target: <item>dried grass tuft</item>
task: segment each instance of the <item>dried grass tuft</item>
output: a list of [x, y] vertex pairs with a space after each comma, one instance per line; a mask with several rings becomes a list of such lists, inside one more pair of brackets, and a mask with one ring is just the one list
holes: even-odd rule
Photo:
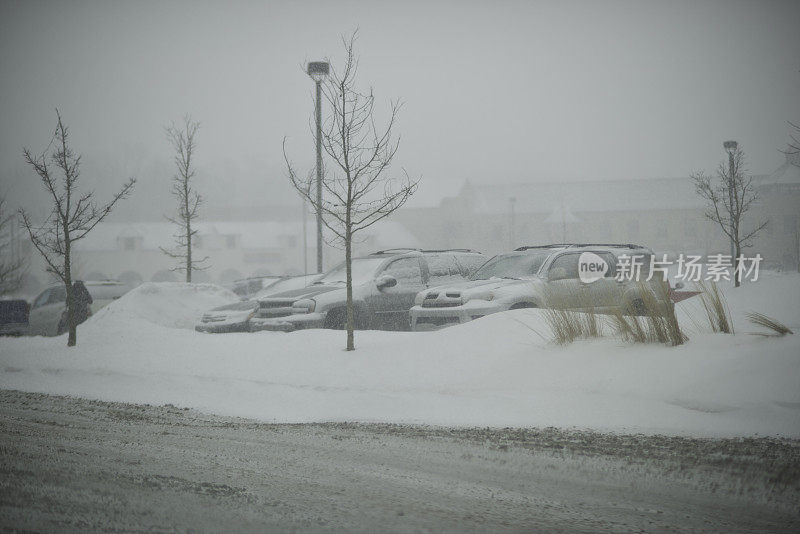
[[698, 281], [697, 286], [701, 292], [699, 296], [707, 317], [710, 326], [713, 332], [718, 332], [731, 334], [734, 333], [734, 329], [729, 310], [725, 297], [714, 282], [707, 284], [703, 281]]
[[751, 312], [747, 314], [747, 319], [754, 324], [772, 330], [776, 335], [781, 336], [788, 334], [793, 334], [793, 331], [791, 330], [785, 325], [772, 318], [757, 312]]
[[639, 282], [639, 293], [641, 298], [635, 310], [628, 310], [627, 314], [619, 312], [612, 316], [612, 322], [616, 335], [626, 341], [636, 343], [659, 343], [675, 346], [683, 344], [688, 338], [682, 331], [675, 314], [674, 304], [669, 297], [669, 288], [667, 282], [660, 281], [655, 283]]
[[[542, 311], [552, 332], [553, 341], [559, 344], [568, 344], [578, 339], [605, 337], [606, 325], [610, 323], [613, 333], [623, 341], [635, 343], [662, 343], [674, 346], [684, 343], [687, 338], [680, 329], [675, 313], [673, 304], [669, 297], [667, 284], [656, 285], [642, 283], [640, 289], [642, 300], [636, 311], [639, 315], [619, 312], [611, 315], [598, 314], [592, 302], [588, 302], [579, 296], [568, 296], [569, 302], [551, 294], [547, 300], [549, 306]], [[583, 310], [565, 309], [569, 307]]]
[[[551, 292], [547, 296], [548, 306], [542, 310], [553, 335], [553, 340], [558, 344], [568, 344], [578, 339], [603, 337], [604, 333], [602, 320], [598, 316], [591, 304], [583, 301], [584, 299], [574, 295], [570, 295], [566, 297]], [[581, 300], [579, 307], [587, 311], [577, 311], [573, 308], [568, 301]]]

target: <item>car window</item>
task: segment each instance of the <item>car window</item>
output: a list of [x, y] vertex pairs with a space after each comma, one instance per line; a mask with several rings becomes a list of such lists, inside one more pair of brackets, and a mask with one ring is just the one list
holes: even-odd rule
[[437, 254], [426, 255], [426, 260], [428, 265], [430, 277], [432, 278], [446, 277], [450, 276], [453, 265], [452, 257]]
[[[578, 268], [579, 254], [573, 254], [565, 254], [558, 257], [552, 262], [548, 271], [551, 279], [569, 279], [578, 278]], [[562, 274], [554, 278], [555, 269], [563, 268], [566, 274]]]
[[245, 297], [256, 293], [282, 280], [282, 278], [277, 276], [265, 276], [263, 277], [253, 278], [234, 281], [233, 286], [231, 290], [240, 297]]
[[46, 289], [35, 299], [32, 307], [35, 308], [41, 307], [47, 303], [51, 291], [50, 289]]
[[320, 276], [315, 274], [316, 275], [305, 275], [295, 276], [283, 279], [271, 284], [254, 295], [251, 298], [256, 300], [267, 296], [287, 291], [304, 288], [311, 285]]
[[463, 277], [453, 255], [443, 254], [433, 254], [425, 256], [429, 270], [429, 280], [431, 285], [440, 285], [452, 281], [457, 280]]
[[605, 260], [609, 267], [604, 276], [606, 278], [614, 278], [616, 275], [616, 266], [617, 260], [615, 256], [611, 253], [607, 252], [595, 252]]
[[510, 278], [531, 277], [537, 274], [542, 264], [548, 256], [547, 253], [514, 252], [514, 253], [499, 255], [492, 258], [475, 271], [471, 278], [472, 280], [489, 279], [494, 277], [499, 278]]
[[66, 290], [64, 286], [59, 286], [54, 288], [51, 288], [47, 304], [53, 304], [66, 302]]
[[652, 258], [652, 254], [647, 252], [621, 252], [615, 257], [613, 262], [614, 268], [614, 276], [616, 276], [616, 268], [620, 263], [620, 256], [626, 256], [625, 261], [627, 264], [628, 273], [632, 274], [631, 278], [641, 280], [646, 280], [649, 276]]
[[235, 282], [231, 290], [236, 294], [240, 296], [244, 296], [248, 294], [248, 282]]
[[[353, 258], [351, 265], [351, 271], [352, 281], [354, 285], [360, 284], [373, 279], [376, 270], [385, 260], [385, 258]], [[323, 277], [316, 281], [317, 284], [334, 283], [338, 282], [343, 283], [346, 281], [346, 263], [343, 262], [326, 273]]]
[[461, 255], [453, 255], [453, 261], [457, 268], [460, 275], [467, 278], [486, 262], [486, 257], [476, 254], [468, 255], [465, 254]]
[[394, 277], [397, 281], [399, 285], [405, 285], [422, 284], [422, 273], [419, 260], [416, 258], [404, 258], [395, 261], [389, 264], [382, 274], [388, 275]]
[[263, 284], [262, 280], [249, 280], [246, 285], [246, 290], [248, 294], [256, 292], [262, 289], [262, 284]]

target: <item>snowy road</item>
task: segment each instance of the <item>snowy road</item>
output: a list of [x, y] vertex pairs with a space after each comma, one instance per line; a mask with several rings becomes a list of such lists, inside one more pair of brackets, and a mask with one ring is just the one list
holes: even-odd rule
[[765, 439], [721, 440], [609, 435], [551, 429], [529, 430], [447, 429], [409, 426], [346, 424], [271, 425], [173, 408], [110, 403], [0, 390], [0, 527], [39, 531], [129, 530], [202, 531], [389, 531], [393, 532], [644, 531], [797, 532], [800, 528], [800, 442]]

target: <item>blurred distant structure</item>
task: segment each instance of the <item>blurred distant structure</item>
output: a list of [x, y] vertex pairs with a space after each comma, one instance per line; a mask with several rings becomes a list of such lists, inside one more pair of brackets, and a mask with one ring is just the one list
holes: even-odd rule
[[[514, 197], [515, 245], [573, 241], [641, 242], [664, 254], [729, 254], [728, 237], [703, 216], [704, 206], [689, 177], [669, 179], [561, 182], [522, 184], [473, 184], [467, 181], [455, 195], [444, 199], [435, 207], [399, 209], [392, 217], [370, 228], [354, 246], [356, 254], [397, 247], [438, 248], [472, 248], [490, 255], [510, 249], [509, 198]], [[194, 273], [194, 282], [228, 283], [234, 279], [267, 274], [300, 274], [304, 272], [303, 224], [294, 206], [225, 206], [220, 209], [209, 208], [206, 221], [197, 224], [197, 253], [210, 256], [211, 269]], [[76, 268], [83, 279], [112, 278], [135, 284], [145, 281], [178, 280], [182, 277], [170, 270], [175, 264], [157, 248], [171, 244], [175, 226], [162, 220], [131, 223], [103, 222], [76, 248]], [[765, 268], [797, 270], [800, 249], [800, 154], [786, 154], [784, 163], [771, 174], [753, 176], [761, 200], [753, 209], [754, 217], [768, 219], [769, 223], [753, 249], [745, 249], [746, 255], [762, 254]], [[49, 281], [27, 238], [17, 242], [20, 253], [31, 261], [26, 292], [29, 296]], [[328, 246], [325, 253], [325, 271], [343, 260], [343, 251]], [[315, 226], [308, 224], [305, 255], [315, 257]]]
[[[426, 247], [469, 247], [492, 255], [506, 250], [509, 235], [508, 198], [515, 197], [515, 246], [561, 242], [597, 242], [642, 243], [660, 253], [675, 254], [729, 254], [729, 241], [718, 226], [704, 217], [705, 202], [696, 195], [691, 179], [685, 178], [527, 183], [523, 184], [504, 183], [478, 184], [467, 181], [456, 195], [445, 198], [435, 207], [402, 209], [394, 219], [404, 224]], [[800, 207], [800, 167], [793, 163], [800, 154], [786, 154], [786, 162], [771, 174], [753, 176], [753, 184], [760, 198], [748, 214], [754, 221], [769, 220], [764, 232], [753, 247], [743, 249], [745, 255], [762, 254], [764, 268], [797, 269], [800, 258], [799, 225]]]
[[[194, 247], [197, 253], [209, 257], [209, 269], [193, 272], [193, 282], [211, 282], [225, 285], [239, 279], [256, 276], [304, 274], [304, 242], [311, 246], [305, 253], [312, 256], [315, 250], [314, 234], [316, 230], [311, 225], [307, 228], [308, 236], [304, 241], [302, 221], [262, 220], [204, 221], [195, 223]], [[116, 279], [134, 286], [147, 281], [163, 282], [168, 281], [176, 282], [183, 281], [183, 274], [174, 271], [174, 260], [163, 254], [160, 248], [173, 241], [174, 225], [166, 221], [154, 222], [128, 223], [103, 222], [75, 248], [75, 268], [83, 279]], [[359, 255], [383, 248], [420, 246], [418, 240], [400, 224], [392, 221], [383, 221], [364, 234], [354, 247]], [[330, 247], [326, 251], [326, 270], [343, 261], [343, 251]], [[40, 272], [41, 285], [47, 282], [47, 277]], [[42, 268], [33, 255], [35, 270]], [[35, 292], [39, 284], [28, 292]]]

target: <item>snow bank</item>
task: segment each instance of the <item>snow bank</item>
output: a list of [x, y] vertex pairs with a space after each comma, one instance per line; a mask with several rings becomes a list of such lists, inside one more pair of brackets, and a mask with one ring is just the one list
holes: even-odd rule
[[197, 284], [164, 282], [166, 283], [145, 283], [130, 291], [125, 296], [103, 308], [87, 321], [87, 327], [92, 330], [120, 327], [139, 327], [141, 321], [171, 328], [184, 328], [193, 329], [202, 314], [211, 308], [237, 301], [239, 297], [229, 290], [213, 284]]
[[[773, 275], [737, 290], [726, 290], [738, 335], [709, 334], [693, 326], [688, 344], [675, 348], [624, 344], [616, 340], [582, 341], [563, 348], [550, 344], [547, 326], [538, 310], [517, 310], [434, 332], [357, 332], [355, 352], [344, 352], [344, 332], [321, 330], [210, 335], [186, 329], [204, 309], [231, 300], [221, 289], [203, 285], [149, 284], [125, 296], [79, 329], [79, 347], [67, 349], [65, 337], [0, 339], [0, 387], [128, 402], [187, 406], [224, 415], [250, 417], [271, 422], [364, 421], [466, 426], [549, 426], [586, 428], [604, 431], [703, 436], [800, 435], [800, 275]], [[747, 335], [752, 329], [738, 318], [748, 311], [761, 311], [791, 326], [799, 335], [778, 338]], [[681, 315], [688, 316], [692, 310], [681, 308]]]

